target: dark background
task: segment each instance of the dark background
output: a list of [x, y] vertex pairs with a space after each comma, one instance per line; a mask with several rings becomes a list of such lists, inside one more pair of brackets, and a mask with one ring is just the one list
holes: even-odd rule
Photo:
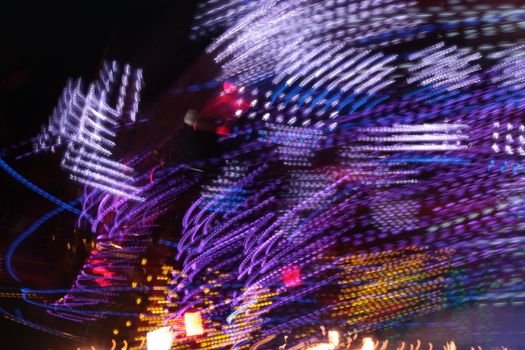
[[[15, 161], [14, 157], [31, 148], [5, 149], [34, 137], [46, 122], [66, 82], [69, 77], [83, 77], [89, 80], [95, 75], [103, 59], [115, 59], [148, 69], [150, 83], [146, 93], [153, 94], [172, 83], [183, 70], [197, 50], [194, 44], [188, 42], [188, 31], [196, 6], [196, 1], [112, 1], [73, 2], [66, 5], [44, 1], [36, 2], [15, 1], [4, 4], [0, 16], [0, 154], [18, 171], [53, 194], [59, 194], [65, 200], [71, 188], [52, 188], [68, 182], [57, 181], [56, 177], [66, 177], [59, 170], [58, 163], [45, 166], [50, 160], [37, 157]], [[53, 207], [2, 172], [0, 176], [0, 229], [2, 252], [12, 239], [41, 215]], [[64, 350], [77, 348], [77, 344], [13, 322], [0, 316], [1, 349], [11, 350], [42, 349]], [[31, 278], [41, 287], [46, 287], [47, 272], [43, 274], [36, 265]], [[20, 301], [3, 299], [0, 304], [10, 312]], [[56, 259], [60, 259], [63, 253], [58, 249]]]

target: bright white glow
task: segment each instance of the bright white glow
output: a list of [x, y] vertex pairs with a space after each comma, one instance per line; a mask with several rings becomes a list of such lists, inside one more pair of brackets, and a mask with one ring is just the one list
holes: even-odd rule
[[361, 350], [374, 350], [374, 343], [372, 339], [373, 338], [367, 337], [363, 339], [363, 344]]
[[168, 350], [171, 348], [173, 340], [173, 335], [169, 327], [167, 326], [147, 333], [147, 350]]
[[329, 331], [328, 333], [328, 337], [329, 343], [336, 347], [339, 345], [340, 340], [340, 336], [339, 332], [335, 331]]
[[315, 345], [312, 347], [310, 347], [306, 350], [330, 350], [334, 349], [333, 345], [326, 343], [322, 343], [320, 344]]
[[[339, 344], [340, 340], [340, 335], [338, 331], [337, 331], [332, 330], [328, 332], [328, 339], [329, 343], [320, 343], [308, 348], [307, 350], [332, 350], [336, 348]], [[323, 333], [324, 335], [324, 331], [323, 329]]]
[[457, 349], [456, 345], [454, 341], [450, 342], [449, 342], [444, 346], [444, 350], [457, 350]]
[[190, 314], [189, 312], [184, 314], [184, 319], [186, 331], [186, 336], [191, 336], [202, 335], [204, 332], [201, 315], [199, 312], [191, 313]]

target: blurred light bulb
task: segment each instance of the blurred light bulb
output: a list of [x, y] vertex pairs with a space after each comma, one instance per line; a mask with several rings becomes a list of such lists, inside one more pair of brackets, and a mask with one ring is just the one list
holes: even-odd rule
[[189, 312], [184, 314], [184, 319], [186, 330], [186, 334], [187, 336], [191, 336], [202, 335], [204, 332], [202, 321], [202, 318], [200, 312], [191, 313]]
[[361, 349], [362, 350], [374, 350], [374, 343], [372, 339], [373, 338], [367, 337], [363, 339], [363, 345]]
[[340, 338], [339, 332], [335, 331], [329, 331], [328, 333], [328, 337], [329, 343], [335, 347], [339, 346]]
[[321, 343], [321, 344], [314, 345], [313, 347], [310, 347], [306, 350], [330, 350], [334, 349], [333, 345], [325, 343]]
[[171, 331], [169, 326], [163, 327], [153, 331], [147, 332], [147, 350], [168, 350], [171, 348], [173, 340], [173, 335]]

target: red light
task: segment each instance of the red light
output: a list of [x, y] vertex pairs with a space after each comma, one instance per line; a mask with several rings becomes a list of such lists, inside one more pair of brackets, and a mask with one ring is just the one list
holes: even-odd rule
[[236, 92], [237, 90], [237, 88], [233, 83], [226, 81], [223, 84], [223, 91], [227, 94], [231, 94]]
[[95, 281], [95, 283], [101, 287], [107, 287], [111, 286], [111, 283], [107, 280], [103, 278], [96, 278]]
[[228, 127], [223, 125], [224, 126], [219, 126], [216, 130], [216, 134], [224, 136], [227, 135], [229, 135], [230, 131]]
[[284, 268], [282, 272], [283, 278], [283, 283], [284, 283], [286, 287], [291, 287], [289, 288], [297, 287], [303, 284], [300, 267], [298, 266], [290, 266], [285, 268]]
[[97, 275], [101, 275], [105, 278], [109, 278], [108, 279], [112, 278], [115, 274], [115, 273], [108, 270], [105, 267], [99, 266], [93, 268], [93, 273]]

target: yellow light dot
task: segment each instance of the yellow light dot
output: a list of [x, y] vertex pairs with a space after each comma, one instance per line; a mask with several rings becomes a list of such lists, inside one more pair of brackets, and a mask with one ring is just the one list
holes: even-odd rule
[[140, 297], [136, 299], [136, 304], [138, 304], [136, 305], [141, 304], [142, 300]]
[[118, 335], [119, 334], [119, 330], [118, 329], [114, 329], [113, 332], [114, 335]]
[[148, 277], [147, 275], [147, 280], [148, 282], [152, 281], [152, 277], [153, 278], [150, 274]]
[[128, 327], [130, 327], [132, 323], [130, 322], [132, 321], [126, 321], [125, 325]]
[[141, 265], [143, 265], [143, 266], [147, 264], [147, 259], [145, 258], [144, 257], [141, 261]]

